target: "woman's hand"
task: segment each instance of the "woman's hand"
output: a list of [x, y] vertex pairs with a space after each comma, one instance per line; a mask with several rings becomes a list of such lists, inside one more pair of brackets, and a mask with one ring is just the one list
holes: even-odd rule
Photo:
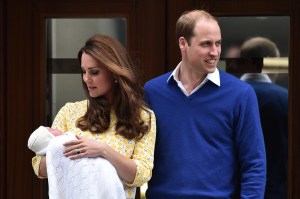
[[72, 160], [81, 158], [96, 157], [102, 157], [108, 160], [115, 168], [120, 178], [124, 180], [129, 183], [133, 183], [137, 170], [137, 166], [135, 162], [131, 159], [123, 155], [116, 151], [111, 147], [107, 145], [93, 139], [84, 138], [76, 135], [77, 140], [73, 140], [65, 143], [64, 146], [68, 148], [65, 150], [64, 155]]
[[77, 140], [74, 140], [64, 143], [64, 146], [67, 147], [67, 148], [64, 153], [65, 156], [68, 157], [73, 160], [75, 159], [91, 157], [102, 157], [103, 155], [102, 153], [105, 147], [105, 144], [102, 143], [93, 139], [86, 138], [76, 135]]

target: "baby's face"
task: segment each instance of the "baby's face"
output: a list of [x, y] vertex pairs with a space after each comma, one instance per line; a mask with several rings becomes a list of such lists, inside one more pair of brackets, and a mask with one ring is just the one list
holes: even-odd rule
[[63, 135], [62, 134], [62, 132], [60, 130], [47, 127], [46, 127], [49, 131], [51, 133], [55, 136]]

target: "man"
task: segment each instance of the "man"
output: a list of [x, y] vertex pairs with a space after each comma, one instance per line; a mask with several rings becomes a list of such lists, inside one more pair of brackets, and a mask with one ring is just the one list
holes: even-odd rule
[[254, 89], [257, 95], [260, 113], [260, 117], [263, 131], [266, 150], [267, 164], [267, 180], [264, 199], [287, 199], [287, 178], [288, 144], [288, 89], [273, 83], [267, 74], [262, 74], [263, 65], [263, 57], [279, 57], [280, 53], [276, 44], [268, 38], [260, 37], [253, 37], [244, 42], [241, 47], [241, 58], [233, 60], [229, 63], [228, 67], [230, 70], [235, 69], [236, 72], [245, 71], [246, 73], [241, 76], [242, 80], [250, 84]]
[[146, 98], [157, 117], [157, 138], [155, 152], [153, 176], [148, 185], [146, 199], [157, 199], [242, 198], [253, 198], [258, 199], [263, 198], [266, 176], [266, 166], [264, 142], [260, 122], [256, 96], [251, 86], [236, 78], [216, 68], [221, 54], [221, 32], [217, 20], [210, 14], [202, 10], [194, 10], [182, 14], [176, 25], [176, 36], [182, 56], [182, 60], [173, 71], [149, 81], [145, 86], [145, 94]]

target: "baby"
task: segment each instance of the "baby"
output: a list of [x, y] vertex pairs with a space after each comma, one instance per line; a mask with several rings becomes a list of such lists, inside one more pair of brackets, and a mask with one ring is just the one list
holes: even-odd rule
[[125, 193], [123, 185], [113, 165], [106, 159], [100, 157], [96, 158], [84, 158], [73, 160], [71, 160], [63, 155], [65, 148], [63, 144], [71, 140], [77, 139], [74, 134], [70, 132], [63, 133], [59, 130], [41, 126], [30, 135], [28, 142], [28, 148], [30, 149], [38, 155], [46, 155], [46, 161], [48, 178], [49, 192], [49, 199], [58, 199], [73, 198], [82, 199], [91, 198], [95, 199], [102, 198], [125, 199]]
[[61, 131], [57, 129], [53, 129], [49, 127], [40, 126], [40, 127], [35, 130], [30, 136], [28, 142], [28, 148], [30, 149], [38, 155], [45, 155], [47, 150], [47, 148], [51, 140], [57, 136], [63, 135]]

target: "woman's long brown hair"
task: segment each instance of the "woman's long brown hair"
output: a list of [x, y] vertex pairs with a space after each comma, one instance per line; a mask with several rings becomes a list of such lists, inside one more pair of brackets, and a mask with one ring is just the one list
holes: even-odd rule
[[77, 127], [84, 131], [88, 130], [93, 133], [102, 133], [108, 129], [111, 121], [110, 114], [113, 106], [117, 117], [116, 132], [128, 139], [141, 138], [148, 130], [148, 125], [143, 122], [141, 118], [141, 111], [144, 110], [149, 113], [146, 108], [148, 107], [143, 97], [144, 92], [140, 82], [139, 74], [131, 60], [126, 50], [120, 42], [109, 36], [97, 34], [86, 41], [85, 46], [81, 48], [78, 54], [78, 59], [81, 65], [82, 54], [86, 53], [90, 55], [102, 65], [112, 72], [117, 82], [114, 87], [114, 104], [111, 105], [105, 98], [101, 96], [94, 98], [90, 96], [86, 84], [82, 79], [82, 81], [88, 100], [87, 111], [84, 116], [78, 119], [76, 123]]

